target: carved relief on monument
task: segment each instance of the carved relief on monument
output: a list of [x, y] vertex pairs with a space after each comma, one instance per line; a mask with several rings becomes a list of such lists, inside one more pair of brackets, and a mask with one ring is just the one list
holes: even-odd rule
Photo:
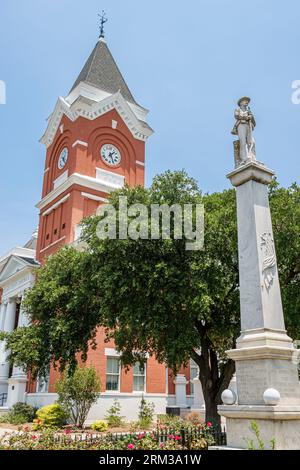
[[264, 280], [265, 287], [266, 287], [268, 291], [273, 283], [273, 280], [275, 275], [276, 265], [276, 257], [275, 250], [274, 241], [270, 232], [264, 232], [260, 237], [260, 245], [264, 255], [262, 263], [262, 272]]

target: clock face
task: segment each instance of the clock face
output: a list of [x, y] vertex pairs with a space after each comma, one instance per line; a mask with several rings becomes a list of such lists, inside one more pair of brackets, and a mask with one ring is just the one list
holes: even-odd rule
[[103, 161], [108, 165], [112, 167], [114, 167], [118, 166], [121, 162], [121, 155], [119, 150], [114, 146], [110, 144], [106, 144], [101, 147], [100, 154]]
[[68, 149], [66, 148], [64, 148], [61, 153], [59, 157], [58, 163], [58, 167], [59, 169], [63, 169], [67, 162], [68, 158]]

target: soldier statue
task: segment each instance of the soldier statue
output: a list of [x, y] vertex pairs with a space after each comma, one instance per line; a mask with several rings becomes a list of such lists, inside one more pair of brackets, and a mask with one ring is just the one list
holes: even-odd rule
[[252, 132], [256, 124], [254, 117], [249, 107], [250, 98], [246, 97], [243, 97], [238, 100], [238, 107], [235, 111], [234, 116], [236, 120], [234, 127], [231, 132], [234, 135], [238, 135], [239, 141], [234, 141], [235, 147], [235, 154], [236, 166], [246, 163], [249, 159], [256, 160], [255, 153], [255, 143], [253, 137]]

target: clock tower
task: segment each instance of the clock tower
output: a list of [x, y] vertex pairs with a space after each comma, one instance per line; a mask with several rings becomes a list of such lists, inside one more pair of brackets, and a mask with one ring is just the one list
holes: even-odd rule
[[40, 211], [39, 233], [37, 247], [37, 258], [41, 263], [62, 246], [73, 242], [78, 238], [80, 221], [85, 217], [93, 214], [99, 205], [106, 201], [108, 194], [126, 183], [130, 186], [144, 185], [145, 149], [145, 141], [153, 133], [146, 121], [148, 111], [136, 102], [111, 54], [102, 34], [66, 98], [59, 97], [54, 110], [48, 120], [47, 130], [40, 141], [46, 146], [46, 157], [42, 195], [41, 201], [36, 205]]
[[[147, 139], [153, 132], [146, 121], [148, 111], [136, 102], [123, 77], [104, 39], [102, 27], [100, 38], [67, 96], [59, 97], [54, 110], [48, 120], [47, 128], [41, 140], [46, 147], [46, 158], [42, 193], [42, 197], [37, 206], [40, 212], [39, 228], [36, 255], [37, 260], [42, 264], [46, 263], [47, 257], [59, 250], [63, 245], [73, 243], [80, 236], [80, 223], [84, 217], [92, 216], [101, 204], [105, 203], [110, 192], [122, 187], [126, 182], [129, 186], [144, 185], [145, 155], [145, 144]], [[128, 370], [122, 367], [118, 352], [112, 340], [107, 342], [104, 328], [99, 328], [97, 332], [97, 348], [88, 350], [87, 364], [95, 366], [104, 389], [105, 401], [95, 405], [92, 413], [96, 413], [97, 418], [102, 417], [117, 395], [126, 408], [126, 416], [131, 419], [136, 419], [142, 393], [151, 398], [157, 413], [164, 413], [166, 404], [166, 370], [164, 364], [159, 364], [154, 357], [149, 357], [144, 368], [136, 365]], [[37, 382], [29, 380], [27, 391], [37, 407], [42, 405], [41, 392], [53, 393], [59, 373], [51, 366], [49, 377]]]

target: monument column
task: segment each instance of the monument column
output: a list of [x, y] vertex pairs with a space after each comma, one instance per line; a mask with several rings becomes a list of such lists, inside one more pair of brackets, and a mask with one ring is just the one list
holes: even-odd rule
[[[300, 449], [300, 391], [298, 373], [298, 351], [294, 348], [292, 339], [287, 336], [285, 328], [271, 218], [268, 195], [268, 186], [275, 173], [250, 155], [246, 161], [238, 163], [237, 168], [227, 176], [236, 189], [237, 207], [241, 324], [241, 334], [236, 343], [236, 349], [227, 351], [228, 356], [236, 362], [237, 404], [227, 404], [218, 407], [219, 414], [226, 417], [228, 446], [247, 448], [247, 442], [255, 437], [251, 431], [251, 420], [258, 424], [266, 449], [274, 438], [276, 449]], [[228, 391], [224, 391], [224, 401], [228, 402]]]

